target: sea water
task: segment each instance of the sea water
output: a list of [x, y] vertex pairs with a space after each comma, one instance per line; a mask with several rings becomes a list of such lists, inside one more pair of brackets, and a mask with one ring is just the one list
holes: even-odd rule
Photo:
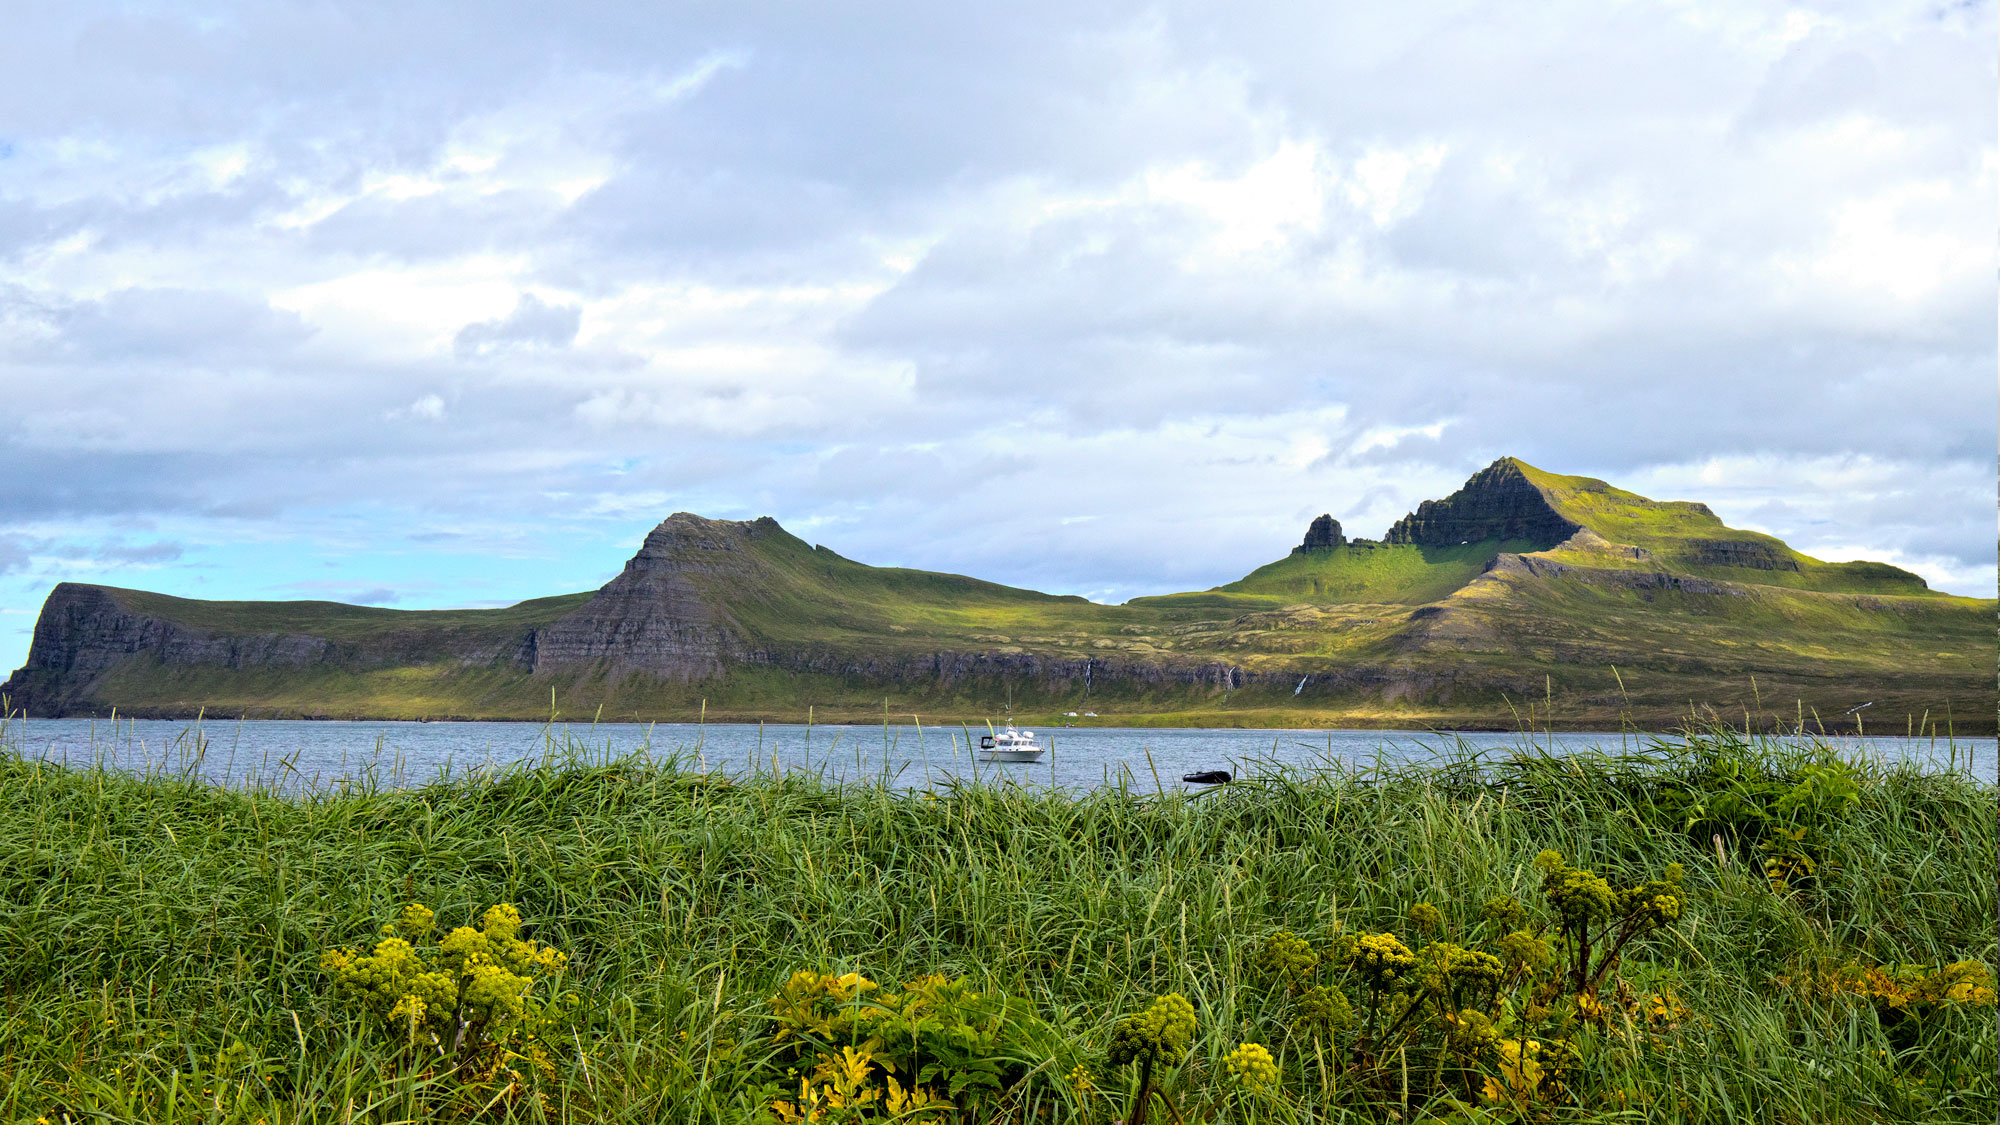
[[[10, 718], [0, 725], [0, 753], [73, 765], [101, 765], [130, 773], [195, 777], [218, 784], [299, 792], [365, 782], [385, 787], [405, 787], [542, 761], [601, 761], [636, 755], [730, 776], [806, 771], [835, 783], [868, 782], [909, 789], [971, 781], [1079, 788], [1120, 786], [1141, 792], [1185, 788], [1183, 774], [1220, 769], [1242, 776], [1279, 769], [1367, 768], [1479, 753], [1502, 756], [1518, 751], [1558, 754], [1593, 748], [1610, 753], [1644, 751], [1655, 736], [1630, 732], [1513, 733], [1355, 730], [1174, 729], [1095, 727], [1033, 728], [1047, 751], [1037, 763], [993, 763], [978, 759], [977, 742], [985, 725], [599, 724], [262, 720], [218, 722]], [[1930, 771], [1960, 771], [1990, 782], [1995, 778], [1995, 738], [1846, 737], [1825, 740], [1845, 756], [1909, 763]]]

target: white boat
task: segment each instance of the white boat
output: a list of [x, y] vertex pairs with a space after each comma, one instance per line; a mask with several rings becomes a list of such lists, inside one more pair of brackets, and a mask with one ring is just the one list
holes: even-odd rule
[[1037, 762], [1044, 754], [1044, 748], [1037, 743], [1034, 732], [1017, 730], [1011, 723], [1000, 733], [981, 736], [979, 744], [979, 759], [986, 761], [1019, 762]]

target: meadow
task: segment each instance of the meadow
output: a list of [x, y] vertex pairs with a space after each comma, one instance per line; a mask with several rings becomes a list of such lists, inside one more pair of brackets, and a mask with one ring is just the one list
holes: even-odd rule
[[1448, 754], [1421, 764], [1268, 773], [1194, 795], [1112, 787], [1082, 793], [989, 784], [912, 794], [788, 774], [724, 780], [672, 758], [591, 763], [559, 743], [535, 766], [406, 790], [358, 783], [292, 797], [0, 757], [0, 1120], [41, 1122], [574, 1121], [1993, 1121], [1996, 1114], [1994, 785], [1713, 728], [1661, 739], [1642, 755]]

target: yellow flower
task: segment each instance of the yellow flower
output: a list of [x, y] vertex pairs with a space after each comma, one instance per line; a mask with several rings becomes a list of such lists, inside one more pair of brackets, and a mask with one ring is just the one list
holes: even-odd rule
[[1507, 1103], [1519, 1106], [1532, 1099], [1539, 1090], [1543, 1077], [1543, 1069], [1540, 1062], [1541, 1044], [1538, 1040], [1500, 1039], [1497, 1044], [1500, 1077], [1489, 1077], [1484, 1081], [1483, 1096], [1488, 1103]]
[[1251, 958], [1253, 969], [1283, 984], [1289, 991], [1296, 992], [1306, 987], [1321, 958], [1308, 942], [1290, 931], [1279, 931], [1266, 937]]
[[1067, 1077], [1070, 1088], [1080, 1097], [1088, 1097], [1095, 1092], [1095, 1087], [1090, 1075], [1083, 1065], [1079, 1064], [1071, 1069]]
[[1112, 1065], [1151, 1061], [1170, 1066], [1178, 1065], [1185, 1057], [1197, 1026], [1193, 1005], [1184, 997], [1176, 992], [1157, 997], [1144, 1012], [1127, 1017], [1116, 1026], [1107, 1053]]
[[501, 903], [486, 909], [481, 920], [481, 930], [490, 938], [496, 940], [516, 938], [522, 921], [518, 911], [511, 903]]
[[1278, 1073], [1273, 1057], [1266, 1048], [1256, 1042], [1243, 1042], [1225, 1057], [1225, 1068], [1234, 1077], [1252, 1090], [1267, 1090], [1276, 1084]]
[[1389, 933], [1359, 935], [1355, 941], [1349, 964], [1377, 991], [1391, 991], [1403, 986], [1417, 966], [1416, 957], [1402, 942]]
[[404, 907], [395, 925], [395, 931], [398, 936], [414, 939], [427, 935], [433, 927], [435, 918], [434, 912], [423, 904], [413, 902]]
[[1412, 905], [1408, 911], [1408, 918], [1412, 925], [1421, 933], [1428, 935], [1440, 932], [1444, 924], [1443, 914], [1437, 906], [1428, 902], [1420, 902]]

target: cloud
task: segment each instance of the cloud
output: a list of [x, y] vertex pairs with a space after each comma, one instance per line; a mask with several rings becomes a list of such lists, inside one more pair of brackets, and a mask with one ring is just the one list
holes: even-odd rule
[[127, 564], [154, 565], [172, 562], [182, 558], [186, 551], [182, 544], [165, 541], [156, 541], [142, 544], [108, 543], [97, 548], [93, 553], [94, 558], [101, 561]]
[[[1873, 550], [1961, 584], [1990, 570], [1995, 399], [1993, 6], [1726, 3], [1358, 8], [1290, 3], [1243, 11], [1128, 3], [985, 8], [906, 3], [860, 10], [428, 8], [361, 2], [330, 10], [228, 5], [203, 15], [94, 3], [33, 8], [0, 41], [7, 177], [0, 187], [0, 479], [0, 537], [93, 547], [129, 533], [202, 548], [133, 564], [215, 595], [269, 589], [328, 552], [458, 551], [439, 528], [523, 552], [636, 535], [672, 509], [781, 518], [850, 556], [1112, 597], [1226, 581], [1286, 551], [1321, 510], [1368, 535], [1500, 454], [1692, 500], [1816, 550]], [[395, 581], [409, 605], [460, 587]]]
[[548, 305], [532, 294], [523, 293], [511, 313], [502, 318], [465, 325], [454, 338], [455, 349], [461, 357], [475, 356], [506, 347], [564, 348], [576, 339], [581, 323], [581, 307], [574, 305]]
[[282, 587], [289, 592], [306, 594], [317, 600], [328, 600], [354, 605], [381, 606], [395, 603], [403, 600], [404, 594], [395, 588], [378, 586], [358, 586], [353, 584], [333, 581], [303, 581], [286, 583]]
[[446, 411], [446, 401], [438, 394], [432, 393], [423, 395], [406, 405], [386, 412], [384, 416], [391, 421], [407, 419], [435, 422], [443, 418]]

